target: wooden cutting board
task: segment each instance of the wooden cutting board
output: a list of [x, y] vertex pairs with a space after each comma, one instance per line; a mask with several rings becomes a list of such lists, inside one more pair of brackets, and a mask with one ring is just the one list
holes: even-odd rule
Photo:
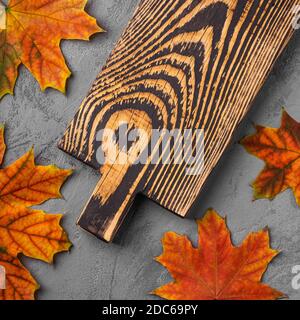
[[[142, 0], [128, 26], [99, 75], [59, 144], [62, 150], [100, 171], [99, 181], [78, 222], [81, 227], [107, 242], [111, 242], [122, 224], [137, 194], [143, 194], [179, 216], [185, 217], [201, 191], [206, 181], [230, 142], [234, 132], [245, 115], [266, 79], [274, 63], [293, 35], [294, 8], [298, 0]], [[100, 131], [108, 128], [117, 131], [121, 124], [128, 123], [130, 130], [141, 127], [149, 138], [153, 129], [192, 129], [202, 129], [204, 133], [204, 162], [198, 174], [187, 174], [187, 158], [182, 159], [181, 163], [166, 163], [162, 160], [164, 151], [159, 140], [147, 159], [152, 159], [159, 154], [155, 163], [150, 162], [143, 164], [106, 162], [100, 165], [97, 155], [102, 145], [97, 136]], [[127, 151], [131, 159], [139, 156], [138, 148], [145, 150], [149, 147], [147, 142], [139, 140], [134, 142]], [[118, 155], [125, 151], [118, 149]], [[107, 149], [104, 157], [109, 157]], [[198, 162], [193, 167], [201, 166]]]

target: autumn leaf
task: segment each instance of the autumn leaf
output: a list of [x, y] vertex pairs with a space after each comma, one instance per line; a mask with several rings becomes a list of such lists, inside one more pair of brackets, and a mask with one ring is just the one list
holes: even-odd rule
[[34, 162], [34, 153], [32, 149], [11, 165], [5, 168], [0, 171], [0, 206], [5, 207], [19, 204], [27, 206], [31, 206], [40, 204], [49, 199], [60, 198], [61, 196], [59, 190], [62, 184], [70, 174], [70, 170], [62, 170], [53, 165], [49, 166], [36, 166]]
[[12, 256], [6, 253], [0, 251], [0, 265], [4, 267], [6, 272], [6, 290], [0, 290], [0, 300], [33, 300], [35, 291], [39, 288], [39, 286], [28, 270], [24, 267], [17, 257]]
[[289, 188], [293, 190], [298, 205], [300, 205], [300, 124], [293, 119], [284, 109], [283, 109], [281, 126], [279, 129], [256, 126], [257, 131], [254, 135], [244, 138], [241, 143], [249, 153], [265, 161], [266, 165], [252, 185], [254, 189], [254, 198], [259, 199], [263, 198], [274, 199], [275, 196]]
[[37, 80], [42, 90], [51, 87], [64, 92], [67, 79], [71, 73], [67, 66], [63, 55], [60, 48], [60, 43], [62, 39], [77, 39], [87, 40], [95, 33], [103, 31], [97, 24], [96, 20], [83, 11], [88, 0], [9, 0], [7, 7], [0, 3], [0, 98], [7, 94], [13, 94], [14, 87], [18, 74], [18, 69], [19, 65], [24, 64]]
[[69, 247], [68, 239], [65, 233], [60, 226], [61, 215], [48, 215], [39, 210], [31, 210], [25, 207], [18, 206], [14, 208], [6, 208], [6, 210], [1, 210], [0, 215], [0, 231], [1, 247], [6, 248], [6, 252], [16, 257], [20, 252], [29, 257], [45, 261], [45, 262], [52, 263], [54, 254], [58, 252], [67, 250]]
[[175, 281], [155, 290], [153, 293], [165, 299], [174, 300], [271, 300], [285, 297], [282, 293], [260, 282], [269, 262], [279, 253], [269, 247], [269, 234], [267, 230], [249, 234], [239, 248], [232, 245], [230, 233], [226, 225], [225, 220], [218, 215], [214, 210], [208, 210], [205, 216], [202, 220], [198, 220], [198, 231], [199, 235], [198, 248], [194, 248], [189, 240], [186, 236], [181, 236], [173, 232], [166, 233], [162, 241], [164, 250], [162, 255], [156, 260], [168, 269]]
[[[60, 169], [55, 166], [37, 166], [34, 161], [34, 154], [32, 149], [12, 164], [5, 168], [0, 170], [0, 265], [4, 267], [6, 271], [6, 290], [0, 290], [0, 300], [30, 299], [34, 299], [35, 291], [40, 287], [30, 273], [19, 261], [18, 255], [22, 254], [28, 257], [41, 260], [52, 264], [54, 255], [60, 252], [68, 251], [71, 245], [65, 232], [60, 225], [62, 214], [47, 214], [41, 210], [34, 210], [28, 207], [35, 205], [41, 204], [47, 200], [61, 197], [60, 189], [62, 185], [71, 173], [71, 170], [64, 170]], [[6, 148], [4, 141], [4, 130], [1, 126], [0, 139], [0, 156], [2, 159]]]

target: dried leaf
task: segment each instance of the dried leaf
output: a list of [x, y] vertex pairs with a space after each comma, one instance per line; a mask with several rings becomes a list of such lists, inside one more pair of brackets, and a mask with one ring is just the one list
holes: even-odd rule
[[24, 155], [13, 164], [0, 171], [0, 206], [4, 207], [21, 204], [27, 206], [31, 206], [40, 204], [47, 200], [62, 197], [59, 191], [62, 184], [70, 174], [70, 170], [62, 170], [53, 165], [49, 166], [36, 166], [34, 162], [34, 153], [32, 149]]
[[0, 290], [0, 300], [33, 300], [35, 291], [39, 288], [39, 286], [28, 270], [22, 265], [18, 258], [10, 255], [4, 252], [0, 252], [0, 265], [4, 267], [6, 271], [6, 290]]
[[240, 142], [248, 152], [264, 161], [266, 166], [253, 183], [254, 193], [254, 198], [259, 199], [263, 198], [274, 199], [275, 196], [289, 188], [293, 190], [298, 205], [300, 205], [300, 124], [290, 117], [287, 112], [283, 110], [281, 127], [279, 129], [256, 126], [257, 133], [253, 135], [245, 138]]
[[66, 64], [60, 48], [60, 43], [62, 39], [78, 39], [87, 40], [95, 33], [103, 31], [97, 24], [96, 20], [87, 14], [84, 10], [87, 0], [10, 0], [5, 8], [5, 21], [5, 29], [0, 30], [0, 98], [7, 94], [13, 94], [14, 88], [18, 73], [18, 68], [20, 64], [24, 64], [37, 80], [42, 90], [51, 87], [64, 92], [67, 79], [71, 73]]
[[58, 252], [67, 251], [70, 246], [67, 236], [60, 226], [60, 221], [63, 215], [46, 214], [42, 211], [38, 210], [32, 210], [25, 207], [17, 206], [16, 207], [6, 208], [6, 210], [0, 210], [0, 231], [1, 247], [4, 247], [8, 253], [16, 257], [20, 252], [29, 257], [37, 259], [50, 263], [52, 263], [54, 254]]
[[[0, 300], [30, 299], [34, 299], [34, 295], [39, 286], [19, 260], [17, 255], [22, 254], [28, 257], [52, 263], [54, 255], [59, 252], [68, 251], [71, 245], [66, 234], [60, 225], [62, 214], [47, 214], [43, 211], [30, 209], [29, 206], [40, 204], [47, 200], [61, 197], [60, 188], [64, 182], [71, 173], [71, 170], [64, 170], [60, 169], [55, 166], [36, 166], [34, 162], [34, 157], [33, 150], [31, 150], [10, 166], [0, 170], [0, 265], [6, 269], [6, 290], [0, 290]], [[3, 150], [2, 157], [4, 154], [5, 146], [2, 127], [2, 139], [0, 139], [0, 151]]]
[[194, 248], [189, 240], [186, 236], [180, 236], [173, 232], [166, 233], [162, 241], [164, 250], [163, 254], [156, 260], [167, 268], [175, 281], [160, 288], [154, 291], [154, 294], [166, 299], [177, 300], [267, 300], [285, 297], [282, 293], [260, 282], [269, 262], [279, 253], [269, 247], [269, 234], [267, 230], [249, 234], [240, 247], [233, 246], [231, 241], [230, 234], [224, 219], [219, 216], [214, 210], [209, 210], [203, 219], [198, 221], [198, 225], [199, 239], [198, 248]]

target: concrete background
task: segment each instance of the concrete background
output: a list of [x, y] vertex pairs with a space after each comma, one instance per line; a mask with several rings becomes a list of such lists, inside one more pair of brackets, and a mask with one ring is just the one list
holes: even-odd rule
[[[166, 231], [173, 230], [179, 233], [189, 235], [194, 242], [197, 238], [196, 226], [193, 220], [182, 220], [146, 199], [138, 199], [134, 209], [134, 216], [118, 238], [116, 244], [108, 245], [83, 232], [75, 224], [76, 220], [99, 178], [96, 172], [57, 149], [56, 144], [66, 128], [131, 16], [139, 0], [90, 0], [87, 9], [89, 13], [93, 14], [108, 32], [95, 36], [91, 42], [69, 41], [63, 43], [63, 50], [73, 75], [68, 83], [67, 96], [53, 90], [42, 93], [36, 82], [26, 69], [22, 66], [14, 97], [7, 96], [0, 103], [0, 122], [6, 123], [6, 139], [9, 146], [5, 163], [9, 163], [24, 154], [34, 143], [38, 164], [54, 163], [65, 168], [74, 168], [76, 172], [63, 189], [65, 200], [51, 201], [42, 207], [49, 212], [63, 212], [65, 216], [63, 223], [74, 245], [70, 253], [57, 255], [54, 266], [25, 258], [22, 259], [33, 275], [41, 285], [41, 289], [38, 293], [38, 299], [152, 299], [150, 291], [170, 280], [167, 271], [152, 259], [161, 253], [160, 239]], [[265, 282], [285, 293], [292, 299], [300, 299], [300, 291], [293, 290], [291, 283], [293, 276], [291, 270], [294, 265], [300, 264], [300, 210], [297, 206], [291, 191], [284, 192], [273, 201], [263, 200], [252, 202], [252, 191], [249, 185], [263, 167], [263, 163], [245, 152], [238, 144], [234, 143], [228, 151], [199, 199], [195, 216], [201, 218], [207, 208], [212, 207], [227, 218], [236, 245], [251, 231], [256, 231], [267, 226], [271, 229], [272, 247], [283, 251], [270, 266], [264, 278]], [[300, 35], [298, 31], [289, 46], [276, 65], [271, 75], [256, 101], [251, 112], [238, 131], [234, 140], [236, 143], [242, 137], [253, 132], [252, 122], [259, 124], [276, 127], [280, 124], [281, 109], [284, 105], [292, 116], [300, 120]]]

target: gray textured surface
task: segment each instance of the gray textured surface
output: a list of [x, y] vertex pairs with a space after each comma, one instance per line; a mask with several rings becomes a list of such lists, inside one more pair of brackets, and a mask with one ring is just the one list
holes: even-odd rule
[[[43, 206], [48, 212], [63, 212], [65, 216], [63, 223], [74, 245], [71, 253], [58, 255], [54, 266], [27, 259], [23, 259], [43, 288], [38, 293], [38, 299], [148, 299], [153, 298], [147, 293], [169, 280], [168, 273], [152, 259], [161, 253], [160, 239], [165, 231], [172, 230], [190, 235], [196, 241], [196, 227], [193, 220], [181, 220], [148, 200], [138, 201], [134, 211], [134, 216], [120, 236], [116, 244], [107, 245], [78, 229], [75, 222], [98, 179], [97, 173], [57, 149], [56, 144], [74, 115], [80, 103], [131, 16], [139, 0], [90, 0], [87, 8], [98, 20], [108, 32], [94, 37], [90, 43], [75, 41], [63, 42], [63, 51], [74, 75], [68, 83], [67, 97], [52, 90], [42, 93], [36, 82], [25, 68], [21, 70], [14, 97], [8, 96], [0, 102], [0, 121], [6, 123], [7, 127], [6, 137], [9, 147], [6, 159], [7, 164], [19, 157], [34, 144], [37, 156], [37, 161], [41, 164], [55, 163], [66, 168], [72, 167], [77, 171], [63, 189], [65, 200], [51, 201]], [[300, 299], [300, 291], [293, 290], [291, 284], [292, 276], [291, 267], [300, 263], [300, 210], [296, 205], [292, 192], [288, 191], [279, 196], [272, 202], [265, 200], [252, 203], [252, 191], [249, 184], [257, 175], [264, 164], [247, 154], [238, 144], [233, 144], [224, 157], [200, 198], [195, 213], [200, 218], [208, 207], [214, 207], [221, 215], [226, 215], [236, 244], [242, 240], [248, 232], [258, 230], [266, 226], [271, 230], [272, 246], [282, 251], [281, 255], [271, 264], [264, 278], [266, 282], [289, 295], [290, 299]], [[251, 112], [235, 137], [236, 142], [243, 136], [253, 132], [252, 122], [270, 126], [278, 126], [280, 122], [281, 107], [285, 106], [290, 114], [300, 121], [300, 35], [298, 31], [289, 47], [280, 59], [257, 100]]]

